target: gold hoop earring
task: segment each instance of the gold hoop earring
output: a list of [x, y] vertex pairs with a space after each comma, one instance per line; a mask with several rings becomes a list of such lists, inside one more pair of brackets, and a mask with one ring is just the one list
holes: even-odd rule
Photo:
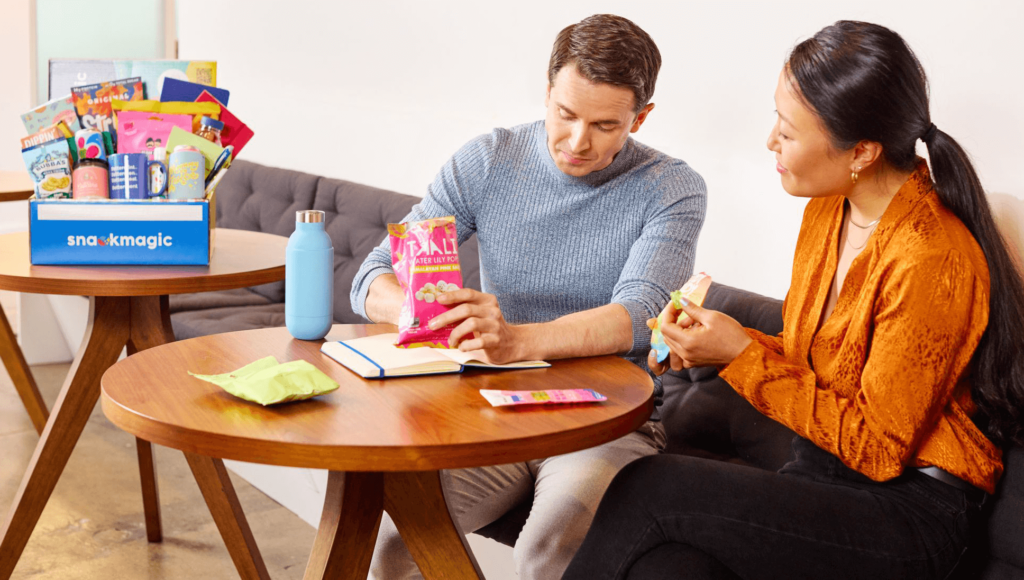
[[854, 185], [857, 183], [859, 176], [858, 172], [862, 168], [858, 167], [857, 169], [858, 171], [855, 171], [851, 173], [851, 181]]

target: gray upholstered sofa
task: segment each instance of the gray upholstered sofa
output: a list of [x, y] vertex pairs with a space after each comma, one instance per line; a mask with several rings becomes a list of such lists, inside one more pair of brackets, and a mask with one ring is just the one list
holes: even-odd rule
[[[334, 319], [339, 323], [365, 322], [351, 311], [348, 297], [353, 277], [368, 252], [386, 236], [385, 224], [400, 220], [419, 198], [349, 182], [237, 161], [217, 190], [217, 218], [219, 227], [270, 232], [288, 237], [294, 229], [295, 210], [318, 209], [327, 212], [326, 230], [335, 243], [335, 290]], [[776, 470], [791, 458], [792, 431], [762, 416], [718, 377], [715, 368], [701, 368], [665, 376], [665, 399], [661, 413], [668, 435], [668, 452], [689, 454]], [[987, 532], [973, 544], [970, 561], [957, 572], [961, 578], [983, 578], [987, 580], [1024, 580], [1024, 450], [1015, 449], [1006, 454], [1007, 470], [995, 499], [987, 504]], [[172, 324], [178, 339], [230, 331], [284, 325], [284, 282], [246, 289], [171, 297]], [[706, 306], [729, 314], [745, 325], [773, 334], [782, 330], [781, 301], [715, 284], [707, 296]], [[529, 508], [527, 503], [477, 533], [511, 545], [519, 534]], [[473, 237], [459, 248], [465, 286], [480, 289], [478, 245]]]

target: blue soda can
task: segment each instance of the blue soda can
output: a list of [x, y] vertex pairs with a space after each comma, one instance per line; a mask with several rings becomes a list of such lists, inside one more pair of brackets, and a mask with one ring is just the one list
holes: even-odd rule
[[205, 174], [205, 157], [197, 148], [187, 145], [178, 145], [169, 157], [168, 164], [169, 181], [167, 191], [167, 199], [190, 199], [203, 198], [205, 194], [204, 182]]

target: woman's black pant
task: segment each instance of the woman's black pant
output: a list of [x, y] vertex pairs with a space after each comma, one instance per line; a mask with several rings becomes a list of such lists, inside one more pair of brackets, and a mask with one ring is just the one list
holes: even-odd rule
[[615, 478], [602, 500], [591, 529], [563, 578], [580, 580], [682, 578], [801, 579], [908, 579], [945, 578], [961, 558], [985, 495], [980, 490], [964, 491], [911, 469], [892, 481], [877, 483], [845, 466], [835, 457], [802, 438], [794, 439], [795, 460], [776, 472], [722, 462], [677, 455], [650, 456], [630, 464]]

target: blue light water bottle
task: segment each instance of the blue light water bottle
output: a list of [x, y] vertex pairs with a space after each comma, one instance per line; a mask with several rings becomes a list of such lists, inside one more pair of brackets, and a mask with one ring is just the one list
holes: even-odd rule
[[316, 210], [305, 210], [296, 212], [296, 227], [288, 242], [286, 252], [286, 273], [285, 304], [286, 326], [292, 336], [302, 340], [318, 340], [327, 335], [333, 322], [333, 278], [334, 252], [332, 241], [325, 231], [325, 212]]

